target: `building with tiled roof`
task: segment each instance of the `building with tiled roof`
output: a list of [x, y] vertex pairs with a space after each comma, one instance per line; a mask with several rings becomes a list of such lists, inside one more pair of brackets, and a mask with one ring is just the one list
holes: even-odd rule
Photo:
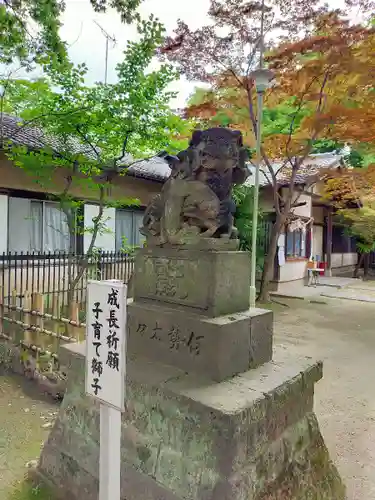
[[[66, 143], [62, 144], [58, 138], [46, 134], [31, 121], [27, 124], [18, 118], [4, 113], [0, 115], [0, 135], [2, 147], [0, 151], [0, 208], [2, 215], [0, 226], [0, 252], [59, 251], [68, 250], [69, 236], [64, 214], [60, 211], [58, 203], [52, 201], [51, 196], [60, 194], [66, 184], [67, 171], [62, 168], [54, 171], [50, 180], [31, 176], [21, 168], [14, 165], [7, 157], [6, 150], [12, 144], [25, 146], [32, 151], [51, 147], [57, 156], [67, 147]], [[159, 192], [169, 170], [168, 165], [162, 160], [156, 158], [149, 162], [136, 162], [127, 169], [127, 175], [116, 176], [108, 190], [108, 198], [119, 204], [123, 201], [127, 203], [137, 202], [123, 208], [105, 208], [105, 217], [108, 230], [98, 236], [96, 246], [107, 251], [119, 250], [122, 245], [122, 238], [125, 237], [129, 245], [138, 245], [142, 243], [142, 237], [138, 231], [142, 223], [144, 209], [155, 194]], [[72, 196], [85, 201], [84, 210], [84, 225], [89, 228], [97, 212], [98, 191], [85, 189], [85, 183], [73, 183], [70, 192]], [[91, 148], [71, 139], [68, 146], [72, 152], [79, 152], [91, 157], [93, 153]], [[90, 234], [77, 237], [77, 250], [82, 251], [87, 249], [91, 238]], [[131, 158], [128, 164], [135, 161]]]
[[[327, 168], [335, 168], [341, 165], [344, 154], [331, 152], [311, 155], [305, 159], [296, 176], [296, 193], [299, 197], [299, 206], [293, 209], [292, 222], [280, 237], [278, 257], [275, 267], [275, 281], [278, 285], [292, 281], [305, 279], [308, 259], [312, 257], [323, 262], [335, 271], [355, 265], [356, 255], [352, 242], [342, 234], [342, 228], [335, 228], [332, 222], [330, 208], [320, 199], [320, 180]], [[0, 183], [0, 209], [3, 214], [0, 236], [0, 251], [47, 251], [63, 250], [67, 247], [66, 226], [63, 216], [58, 209], [58, 205], [50, 200], [50, 195], [60, 193], [64, 184], [64, 171], [56, 172], [50, 186], [41, 186], [37, 179], [33, 179], [21, 169], [13, 165], [1, 152], [0, 166], [2, 172]], [[119, 163], [127, 174], [114, 177], [111, 186], [109, 196], [114, 201], [130, 198], [139, 200], [139, 205], [126, 208], [105, 208], [108, 230], [98, 237], [97, 246], [106, 250], [120, 249], [123, 236], [131, 246], [143, 243], [139, 231], [142, 221], [144, 208], [155, 194], [161, 191], [163, 183], [170, 177], [170, 168], [163, 158], [156, 156], [148, 160], [136, 160], [128, 155]], [[4, 114], [0, 118], [0, 136], [17, 144], [27, 146], [32, 150], [50, 147], [58, 154], [62, 146], [57, 138], [48, 136], [31, 123], [27, 126], [17, 118]], [[260, 174], [260, 205], [270, 226], [274, 215], [273, 195], [266, 169], [262, 167]], [[84, 211], [85, 226], [90, 226], [90, 222], [97, 212], [96, 199], [81, 187], [73, 187], [71, 195], [86, 200]], [[277, 176], [280, 196], [289, 187], [290, 169], [280, 161], [275, 161], [272, 167]], [[74, 151], [81, 152], [90, 156], [92, 150], [73, 140], [69, 146]], [[84, 236], [81, 249], [87, 248], [90, 236]], [[251, 175], [247, 181], [248, 186], [254, 184], [255, 176]], [[250, 164], [249, 169], [255, 175], [254, 165]]]

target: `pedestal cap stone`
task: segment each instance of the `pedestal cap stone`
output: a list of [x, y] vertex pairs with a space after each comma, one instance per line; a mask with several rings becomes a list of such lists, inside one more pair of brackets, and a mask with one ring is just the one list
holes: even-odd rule
[[136, 257], [134, 279], [134, 301], [152, 304], [167, 304], [172, 307], [212, 317], [245, 311], [249, 308], [250, 264], [248, 252], [228, 251], [209, 251], [205, 250], [168, 248], [153, 247], [140, 250]]

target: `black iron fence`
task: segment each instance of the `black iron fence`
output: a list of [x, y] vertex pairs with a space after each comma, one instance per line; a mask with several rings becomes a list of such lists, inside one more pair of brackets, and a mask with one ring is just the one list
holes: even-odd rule
[[129, 282], [133, 269], [133, 258], [121, 252], [96, 252], [90, 256], [57, 252], [59, 253], [18, 253], [0, 254], [0, 348], [7, 353], [9, 366], [33, 379], [39, 380], [45, 390], [54, 394], [63, 392], [65, 376], [59, 361], [60, 346], [67, 342], [76, 342], [84, 339], [87, 281], [91, 279], [99, 280], [114, 279]]
[[257, 244], [260, 251], [263, 255], [267, 255], [269, 249], [269, 245], [271, 237], [272, 230], [274, 222], [273, 220], [265, 218], [260, 221], [259, 226], [259, 233], [258, 240]]
[[43, 297], [44, 310], [68, 317], [69, 307], [73, 301], [80, 310], [84, 310], [86, 298], [87, 280], [92, 279], [102, 280], [111, 279], [118, 279], [127, 283], [133, 271], [133, 257], [121, 252], [97, 252], [90, 256], [60, 252], [52, 253], [0, 253], [0, 295], [1, 305], [11, 305], [23, 308], [30, 295], [38, 294]]

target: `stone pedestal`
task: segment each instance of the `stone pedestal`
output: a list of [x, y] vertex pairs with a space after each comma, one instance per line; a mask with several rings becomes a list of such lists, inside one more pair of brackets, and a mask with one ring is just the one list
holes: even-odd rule
[[178, 367], [187, 371], [208, 376], [216, 381], [221, 381], [260, 365], [270, 360], [272, 356], [272, 337], [273, 321], [271, 312], [260, 309], [254, 309], [215, 318], [210, 318], [200, 315], [188, 314], [180, 310], [158, 305], [135, 302], [128, 305], [128, 347], [130, 353], [145, 356], [156, 361]]
[[192, 372], [208, 376], [216, 381], [221, 381], [271, 360], [273, 321], [271, 312], [259, 309], [249, 309], [250, 269], [249, 256], [246, 252], [226, 251], [204, 251], [196, 249], [153, 248], [140, 250], [136, 259], [134, 279], [134, 302], [129, 304], [128, 325], [130, 353], [142, 356]]
[[[126, 392], [127, 409], [123, 417], [122, 444], [122, 500], [345, 500], [345, 491], [336, 469], [330, 461], [313, 409], [314, 384], [322, 377], [322, 366], [306, 359], [295, 361], [284, 351], [276, 353], [274, 361], [218, 384], [204, 377], [189, 374], [176, 368], [140, 359], [129, 360]], [[40, 475], [68, 500], [98, 500], [99, 408], [84, 395], [84, 344], [66, 347], [67, 359], [62, 361], [69, 367], [69, 386], [63, 402], [58, 419], [43, 450], [38, 469]]]
[[[127, 408], [122, 421], [122, 500], [345, 500], [345, 493], [339, 475], [330, 461], [313, 409], [314, 384], [322, 377], [322, 364], [293, 359], [284, 351], [276, 352], [272, 362], [272, 312], [249, 308], [249, 256], [244, 252], [224, 251], [220, 246], [215, 250], [163, 248], [143, 249], [137, 257], [134, 279], [134, 300], [128, 304], [128, 359], [126, 389]], [[99, 409], [84, 393], [84, 344], [67, 346], [62, 364], [68, 366], [69, 384], [57, 421], [41, 455], [38, 472], [70, 500], [97, 500], [99, 467]]]

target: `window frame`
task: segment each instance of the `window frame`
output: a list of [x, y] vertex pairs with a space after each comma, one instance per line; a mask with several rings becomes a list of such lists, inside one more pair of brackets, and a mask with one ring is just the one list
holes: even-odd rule
[[[117, 222], [119, 214], [124, 213], [131, 214], [131, 240], [128, 241], [129, 246], [133, 247], [137, 247], [142, 246], [142, 241], [139, 245], [135, 243], [136, 239], [136, 232], [135, 219], [134, 215], [136, 214], [144, 216], [144, 210], [140, 209], [124, 208], [116, 208], [115, 219], [116, 217], [115, 226], [116, 230], [115, 231], [115, 246], [116, 252], [121, 251], [121, 246], [119, 249], [118, 243], [117, 226]], [[140, 239], [142, 240], [142, 237]]]
[[[294, 231], [290, 231], [286, 227], [286, 238], [285, 245], [286, 259], [292, 260], [295, 259], [308, 259], [307, 252], [308, 248], [307, 244], [308, 238], [308, 234], [310, 230], [309, 224], [304, 231], [302, 229], [298, 229]], [[299, 241], [299, 253], [296, 252], [296, 235], [298, 235]], [[292, 238], [293, 254], [289, 254], [289, 246]]]
[[[25, 249], [17, 252], [24, 253], [30, 252], [36, 254], [43, 254], [48, 252], [44, 250], [46, 221], [45, 216], [46, 209], [45, 208], [47, 204], [51, 205], [55, 205], [61, 212], [63, 210], [59, 207], [59, 203], [49, 200], [37, 198], [28, 197], [12, 196], [10, 193], [8, 196], [8, 211], [7, 238], [7, 249], [9, 253], [13, 253], [17, 251], [10, 250], [10, 240], [11, 218], [11, 212], [9, 207], [10, 199], [25, 199], [29, 202], [30, 212], [31, 216], [31, 208], [32, 204], [40, 204], [41, 208], [41, 250], [31, 250], [31, 240], [29, 237], [28, 244], [28, 248], [25, 247]], [[63, 250], [59, 250], [55, 249], [49, 252], [51, 253], [65, 252]], [[70, 238], [69, 227], [68, 228], [67, 237]]]

